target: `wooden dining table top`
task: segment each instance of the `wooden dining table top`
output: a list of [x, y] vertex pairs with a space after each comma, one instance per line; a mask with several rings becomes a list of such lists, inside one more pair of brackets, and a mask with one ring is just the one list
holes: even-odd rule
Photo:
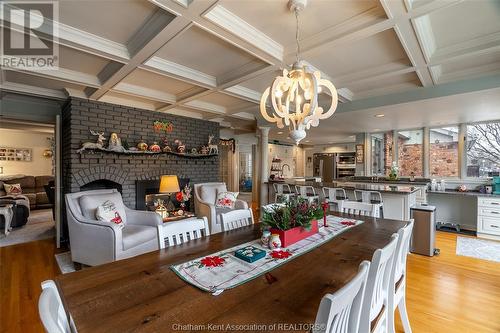
[[181, 263], [256, 239], [261, 237], [261, 225], [257, 224], [195, 240], [179, 245], [148, 253], [135, 257], [58, 276], [56, 281], [64, 306], [70, 314], [79, 333], [207, 331], [211, 330], [226, 331], [309, 331], [308, 325], [314, 323], [321, 298], [326, 294], [335, 292], [355, 276], [362, 260], [371, 260], [373, 252], [389, 243], [391, 235], [407, 224], [403, 221], [366, 217], [356, 217], [335, 212], [333, 215], [363, 220], [363, 223], [346, 231], [320, 246], [252, 280], [216, 296], [201, 290], [181, 279], [170, 269], [170, 265]]

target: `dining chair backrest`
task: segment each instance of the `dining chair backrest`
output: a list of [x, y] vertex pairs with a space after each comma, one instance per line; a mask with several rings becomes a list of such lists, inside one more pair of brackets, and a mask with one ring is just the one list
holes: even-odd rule
[[235, 229], [253, 224], [253, 214], [251, 209], [241, 209], [237, 210], [231, 211], [227, 213], [221, 214], [221, 217], [223, 225], [223, 231], [227, 231]]
[[158, 226], [159, 244], [161, 249], [165, 248], [166, 244], [165, 240], [168, 240], [168, 246], [178, 245], [188, 241], [200, 238], [204, 236], [210, 236], [207, 217], [201, 218], [195, 218], [164, 223], [163, 225]]
[[311, 195], [315, 196], [316, 194], [315, 190], [313, 186], [303, 185], [295, 185], [295, 189], [297, 194], [303, 197], [311, 196]]
[[331, 202], [335, 201], [336, 200], [346, 200], [347, 198], [346, 192], [343, 188], [339, 188], [323, 187], [322, 189], [325, 200], [326, 199]]
[[359, 323], [366, 283], [370, 265], [369, 261], [363, 261], [360, 265], [357, 275], [343, 287], [333, 294], [327, 294], [322, 298], [316, 318], [313, 332], [346, 333], [357, 333], [359, 328]]
[[384, 310], [384, 314], [378, 319], [385, 322], [385, 326], [387, 326], [387, 315], [389, 286], [398, 239], [398, 234], [393, 234], [390, 243], [383, 248], [375, 250], [373, 255], [367, 280], [365, 295], [363, 302], [362, 311], [360, 322], [360, 332], [371, 332], [371, 324]]
[[275, 193], [276, 194], [293, 193], [291, 189], [290, 185], [286, 184], [273, 183], [273, 186]]
[[376, 205], [368, 203], [353, 201], [343, 201], [342, 208], [342, 212], [345, 213], [355, 215], [375, 217], [377, 216], [377, 210]]
[[354, 190], [354, 194], [355, 198], [356, 201], [360, 201], [366, 203], [383, 203], [381, 193], [377, 191], [359, 190]]
[[406, 272], [406, 268], [407, 256], [409, 252], [412, 233], [415, 220], [411, 219], [406, 226], [398, 231], [399, 238], [395, 256], [393, 274], [393, 284], [397, 283], [400, 279]]
[[41, 283], [42, 291], [39, 300], [38, 305], [40, 318], [46, 332], [49, 333], [70, 333], [71, 331], [69, 321], [56, 286], [54, 280], [47, 280]]

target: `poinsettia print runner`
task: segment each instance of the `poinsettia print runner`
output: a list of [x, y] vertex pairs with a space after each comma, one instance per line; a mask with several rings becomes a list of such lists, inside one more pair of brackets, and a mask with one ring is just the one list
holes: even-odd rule
[[[323, 221], [319, 222], [321, 226], [319, 232], [288, 247], [277, 251], [273, 251], [261, 245], [260, 240], [255, 240], [203, 257], [199, 258], [180, 264], [171, 266], [171, 269], [180, 277], [187, 282], [205, 291], [214, 293], [216, 296], [226, 289], [230, 289], [249, 281], [301, 255], [306, 253], [330, 240], [341, 233], [362, 223], [364, 221], [347, 219], [334, 216], [327, 216], [327, 223], [328, 227], [322, 227]], [[234, 254], [236, 250], [253, 246], [258, 250], [266, 252], [266, 256], [252, 263], [247, 262], [236, 257]]]

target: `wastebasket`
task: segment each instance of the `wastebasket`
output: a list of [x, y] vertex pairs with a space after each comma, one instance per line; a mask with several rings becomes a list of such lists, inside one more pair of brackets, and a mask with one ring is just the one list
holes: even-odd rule
[[414, 253], [428, 256], [432, 256], [439, 253], [439, 249], [435, 249], [435, 227], [436, 223], [435, 218], [435, 213], [436, 207], [427, 205], [415, 205], [410, 209], [411, 217], [414, 221], [413, 233], [411, 243], [411, 252]]

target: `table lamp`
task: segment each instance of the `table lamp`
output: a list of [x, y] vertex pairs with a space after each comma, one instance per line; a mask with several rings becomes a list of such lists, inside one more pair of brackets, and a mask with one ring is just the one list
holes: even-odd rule
[[175, 210], [175, 207], [171, 199], [171, 195], [180, 191], [180, 189], [178, 179], [176, 175], [162, 175], [161, 178], [160, 182], [159, 193], [162, 193], [169, 194], [169, 199], [167, 205], [167, 211], [171, 211]]

